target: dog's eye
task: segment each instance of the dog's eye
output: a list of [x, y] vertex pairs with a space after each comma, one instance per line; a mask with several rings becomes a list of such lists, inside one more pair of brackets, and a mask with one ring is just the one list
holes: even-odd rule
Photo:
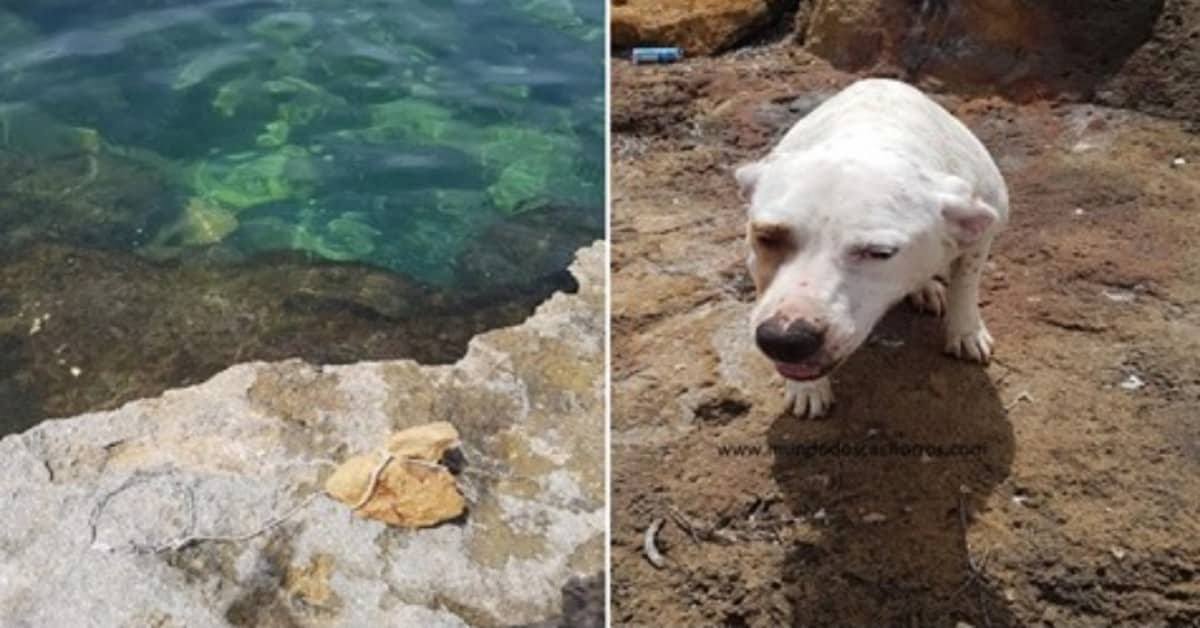
[[855, 256], [865, 260], [886, 260], [892, 258], [898, 251], [898, 247], [892, 246], [869, 245], [860, 248], [855, 251]]

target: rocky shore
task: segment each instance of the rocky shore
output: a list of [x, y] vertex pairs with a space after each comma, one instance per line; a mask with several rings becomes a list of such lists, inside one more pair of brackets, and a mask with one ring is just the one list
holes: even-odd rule
[[[579, 285], [577, 294], [556, 293], [522, 324], [481, 334], [470, 341], [466, 356], [450, 366], [421, 366], [409, 360], [320, 367], [297, 360], [235, 365], [203, 383], [107, 411], [50, 421], [0, 440], [0, 611], [6, 625], [203, 626], [519, 625], [597, 622], [604, 556], [604, 244], [580, 250], [571, 269]], [[394, 430], [437, 420], [451, 421], [462, 435], [459, 479], [470, 505], [466, 517], [434, 528], [408, 531], [359, 518], [319, 491], [325, 478], [347, 455], [374, 449]]]

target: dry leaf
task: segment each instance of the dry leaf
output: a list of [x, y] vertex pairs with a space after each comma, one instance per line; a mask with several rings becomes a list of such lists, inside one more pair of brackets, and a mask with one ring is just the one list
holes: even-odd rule
[[[460, 516], [465, 511], [465, 500], [459, 491], [454, 477], [444, 467], [424, 462], [393, 458], [385, 465], [372, 487], [372, 478], [384, 457], [356, 456], [342, 464], [327, 481], [325, 488], [333, 497], [353, 507], [359, 516], [376, 519], [395, 526], [410, 527], [426, 527]], [[371, 491], [369, 498], [361, 502], [367, 491]]]
[[444, 467], [437, 463], [447, 449], [457, 446], [460, 436], [450, 423], [438, 422], [412, 428], [394, 434], [389, 440], [386, 454], [356, 456], [345, 461], [326, 481], [325, 488], [329, 494], [351, 507], [359, 516], [376, 519], [394, 526], [411, 527], [428, 527], [459, 516], [465, 511], [465, 500], [459, 491], [454, 476]]
[[446, 450], [456, 447], [459, 442], [459, 434], [454, 426], [447, 422], [436, 422], [405, 429], [392, 435], [386, 448], [400, 459], [414, 459], [432, 462], [439, 462]]

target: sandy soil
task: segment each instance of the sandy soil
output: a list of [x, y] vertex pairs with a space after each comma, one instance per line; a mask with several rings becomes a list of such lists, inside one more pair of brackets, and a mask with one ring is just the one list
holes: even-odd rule
[[[1012, 104], [999, 99], [941, 100], [975, 130], [994, 153], [1011, 187], [1012, 222], [995, 247], [984, 285], [984, 315], [998, 343], [997, 359], [986, 368], [941, 356], [938, 322], [900, 305], [880, 326], [873, 341], [835, 375], [836, 411], [827, 420], [803, 421], [784, 415], [781, 381], [750, 344], [745, 320], [754, 292], [743, 268], [742, 211], [729, 168], [761, 154], [782, 131], [823, 97], [854, 79], [785, 44], [663, 67], [645, 67], [614, 60], [613, 339], [613, 620], [618, 625], [796, 625], [1011, 626], [1200, 626], [1200, 248], [1200, 139], [1180, 123], [1092, 105]], [[642, 554], [643, 531], [657, 518], [666, 518], [657, 540], [668, 565], [656, 570]], [[917, 455], [913, 444], [945, 446], [937, 455]], [[814, 444], [833, 444], [844, 450], [810, 451]]]

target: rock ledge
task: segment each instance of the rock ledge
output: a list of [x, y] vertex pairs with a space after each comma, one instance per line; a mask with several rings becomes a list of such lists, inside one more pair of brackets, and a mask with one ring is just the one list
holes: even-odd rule
[[[581, 249], [572, 270], [581, 286], [577, 294], [556, 294], [523, 324], [476, 336], [463, 360], [449, 366], [421, 366], [411, 361], [373, 362], [322, 368], [299, 361], [239, 364], [196, 386], [128, 404], [116, 410], [49, 421], [0, 441], [0, 614], [8, 625], [213, 626], [525, 624], [552, 621], [561, 613], [564, 586], [572, 576], [590, 576], [603, 570], [605, 518], [603, 468], [604, 307], [604, 244]], [[471, 506], [464, 520], [421, 531], [405, 531], [357, 518], [318, 489], [335, 464], [356, 452], [375, 449], [392, 430], [436, 420], [452, 421], [463, 435], [465, 466], [460, 477]]]

